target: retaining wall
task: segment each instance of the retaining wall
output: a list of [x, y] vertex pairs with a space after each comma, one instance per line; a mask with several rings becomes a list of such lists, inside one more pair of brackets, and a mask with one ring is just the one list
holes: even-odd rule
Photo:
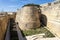
[[53, 33], [54, 34], [58, 36], [59, 38], [60, 36], [60, 3], [58, 4], [54, 4], [50, 6], [42, 6], [41, 11], [42, 9], [42, 14], [44, 14], [47, 18], [47, 26]]

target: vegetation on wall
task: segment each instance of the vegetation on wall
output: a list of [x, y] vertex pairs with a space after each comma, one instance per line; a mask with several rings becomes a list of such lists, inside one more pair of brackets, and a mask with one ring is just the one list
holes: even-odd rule
[[36, 4], [27, 4], [22, 7], [29, 6], [35, 6], [40, 7], [40, 5]]

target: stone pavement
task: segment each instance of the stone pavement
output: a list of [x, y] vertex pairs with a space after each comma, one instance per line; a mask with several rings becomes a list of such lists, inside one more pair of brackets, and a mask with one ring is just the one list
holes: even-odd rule
[[50, 38], [43, 38], [41, 34], [40, 36], [38, 33], [38, 35], [26, 36], [27, 40], [60, 40], [60, 38], [56, 37]]

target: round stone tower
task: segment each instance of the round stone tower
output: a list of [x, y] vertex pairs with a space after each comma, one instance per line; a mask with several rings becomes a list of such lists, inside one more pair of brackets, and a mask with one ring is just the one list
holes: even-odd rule
[[27, 30], [35, 28], [40, 27], [40, 23], [39, 16], [39, 11], [38, 6], [34, 5], [26, 5], [28, 6], [24, 6], [19, 10], [17, 11], [16, 20], [19, 24], [19, 28], [22, 30]]

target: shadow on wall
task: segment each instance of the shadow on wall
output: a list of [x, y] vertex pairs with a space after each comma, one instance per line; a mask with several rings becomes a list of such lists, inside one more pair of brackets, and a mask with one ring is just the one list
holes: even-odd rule
[[23, 40], [27, 40], [26, 37], [21, 29], [20, 28], [23, 38], [25, 39]]
[[41, 27], [47, 26], [47, 19], [46, 15], [42, 14], [42, 12], [40, 8], [39, 11], [39, 18], [41, 25], [40, 23]]
[[17, 24], [18, 26], [17, 26], [19, 29], [21, 33], [20, 36], [21, 34], [20, 38], [21, 36], [23, 40], [27, 40], [25, 34], [24, 36], [23, 29], [22, 31], [19, 27], [19, 25], [18, 21]]
[[42, 27], [47, 26], [47, 19], [46, 15], [42, 14], [41, 15], [40, 19], [41, 25]]

